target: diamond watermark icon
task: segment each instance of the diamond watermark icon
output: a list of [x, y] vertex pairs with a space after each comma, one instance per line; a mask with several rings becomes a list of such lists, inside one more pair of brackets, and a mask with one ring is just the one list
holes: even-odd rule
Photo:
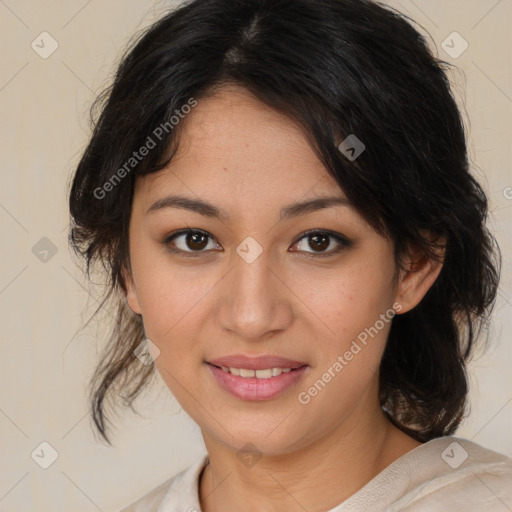
[[457, 442], [452, 442], [441, 454], [442, 459], [451, 467], [456, 470], [469, 456], [467, 451]]
[[240, 243], [236, 249], [236, 251], [247, 263], [251, 263], [255, 261], [263, 251], [263, 249], [257, 241], [252, 237], [248, 236]]
[[41, 262], [46, 263], [56, 254], [58, 250], [51, 240], [46, 237], [42, 237], [32, 248], [32, 252]]
[[31, 47], [41, 58], [46, 59], [50, 57], [57, 49], [59, 45], [57, 41], [47, 32], [43, 31], [31, 42]]
[[145, 339], [140, 343], [134, 351], [134, 355], [138, 358], [140, 362], [146, 366], [150, 365], [159, 357], [160, 353], [160, 349], [149, 339]]
[[365, 150], [365, 146], [363, 142], [354, 134], [350, 134], [346, 139], [339, 144], [338, 148], [343, 155], [348, 159], [352, 161], [356, 160]]
[[262, 455], [261, 451], [252, 443], [247, 443], [237, 452], [237, 456], [241, 462], [245, 465], [250, 468], [252, 467], [261, 459]]
[[47, 469], [57, 460], [58, 456], [58, 452], [47, 442], [43, 441], [35, 448], [31, 454], [31, 458], [43, 469]]
[[458, 32], [454, 31], [446, 37], [446, 39], [440, 44], [443, 49], [451, 58], [456, 59], [462, 55], [466, 51], [469, 46], [468, 42], [461, 36]]

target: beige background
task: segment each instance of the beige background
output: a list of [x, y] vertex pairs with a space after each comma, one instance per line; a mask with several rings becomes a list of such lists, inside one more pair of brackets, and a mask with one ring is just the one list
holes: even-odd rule
[[[107, 85], [128, 39], [165, 12], [173, 2], [99, 0], [48, 1], [0, 0], [0, 41], [3, 57], [0, 72], [1, 144], [0, 228], [1, 232], [0, 281], [1, 348], [0, 425], [2, 453], [0, 476], [0, 511], [77, 512], [116, 511], [191, 463], [205, 449], [197, 426], [190, 420], [160, 382], [144, 396], [143, 418], [127, 414], [111, 449], [96, 441], [88, 415], [85, 387], [96, 360], [96, 340], [106, 333], [105, 325], [95, 324], [80, 331], [99, 294], [84, 281], [67, 248], [67, 189], [69, 177], [89, 134], [88, 109], [94, 96]], [[492, 213], [490, 224], [502, 247], [504, 270], [489, 351], [471, 365], [471, 414], [457, 434], [512, 456], [512, 292], [510, 267], [512, 210], [511, 136], [512, 106], [511, 36], [512, 8], [511, 0], [403, 0], [391, 2], [430, 31], [439, 56], [459, 66], [455, 87], [467, 109], [471, 158], [489, 196]], [[58, 459], [47, 469], [40, 468], [30, 455], [45, 440], [58, 452]], [[45, 30], [59, 43], [56, 51], [44, 60], [31, 47], [31, 43]], [[470, 45], [457, 59], [446, 54], [441, 43], [456, 30]], [[32, 251], [43, 236], [51, 240], [58, 252], [43, 262]]]

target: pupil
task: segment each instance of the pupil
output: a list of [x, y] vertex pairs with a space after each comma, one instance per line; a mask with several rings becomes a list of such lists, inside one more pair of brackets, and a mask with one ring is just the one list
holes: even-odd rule
[[[207, 244], [207, 240], [206, 242], [207, 237], [204, 234], [200, 233], [189, 233], [187, 236], [187, 243], [190, 249], [192, 249], [196, 250], [203, 249]], [[201, 242], [201, 238], [203, 239]]]
[[[327, 235], [311, 235], [310, 237], [310, 241], [313, 241], [314, 247], [312, 244], [312, 248], [316, 250], [318, 249], [323, 250], [327, 248], [329, 244]], [[324, 242], [319, 242], [322, 238]]]

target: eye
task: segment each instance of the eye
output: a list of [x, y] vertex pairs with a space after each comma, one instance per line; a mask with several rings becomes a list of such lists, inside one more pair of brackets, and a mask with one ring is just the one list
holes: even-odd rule
[[[341, 252], [345, 248], [351, 247], [352, 243], [347, 239], [338, 233], [322, 230], [311, 230], [301, 235], [301, 237], [293, 244], [298, 246], [299, 250], [317, 256], [327, 256]], [[308, 246], [314, 250], [311, 251], [305, 250]], [[325, 250], [329, 248], [332, 250]]]
[[[186, 256], [194, 256], [194, 253], [199, 253], [208, 252], [204, 249], [214, 249], [218, 246], [213, 241], [213, 239], [209, 233], [196, 229], [184, 229], [174, 233], [167, 237], [163, 242], [171, 252], [185, 255]], [[208, 248], [208, 239], [211, 239], [211, 244]]]
[[[185, 256], [197, 256], [220, 247], [209, 233], [198, 229], [182, 229], [166, 237], [162, 242], [170, 252]], [[353, 246], [351, 242], [340, 234], [326, 230], [312, 230], [302, 234], [291, 247], [297, 246], [299, 252], [304, 252], [314, 256], [322, 257], [340, 253], [343, 249]], [[307, 247], [312, 248], [312, 250], [308, 252]]]

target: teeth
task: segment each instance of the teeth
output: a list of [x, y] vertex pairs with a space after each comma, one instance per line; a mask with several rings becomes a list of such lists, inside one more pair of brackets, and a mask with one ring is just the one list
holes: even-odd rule
[[230, 373], [234, 375], [239, 376], [246, 378], [255, 378], [265, 379], [278, 376], [282, 373], [286, 373], [291, 371], [291, 368], [281, 368], [277, 367], [265, 369], [256, 370], [230, 367], [221, 366], [222, 370]]

